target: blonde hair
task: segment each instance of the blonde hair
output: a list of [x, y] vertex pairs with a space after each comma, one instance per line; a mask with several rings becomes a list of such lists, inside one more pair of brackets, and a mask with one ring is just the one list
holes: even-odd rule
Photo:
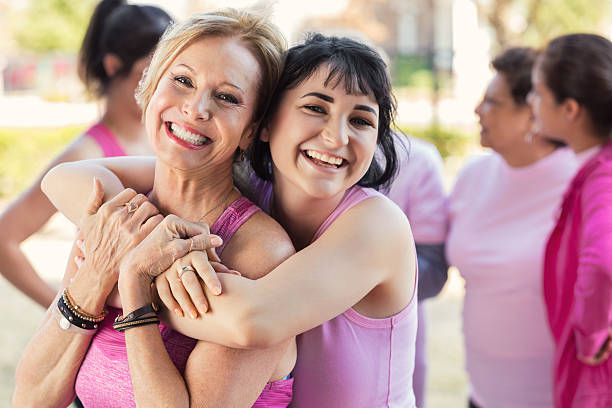
[[266, 17], [243, 10], [237, 10], [231, 8], [213, 12], [195, 14], [183, 22], [170, 26], [163, 35], [155, 50], [150, 65], [145, 71], [136, 91], [135, 96], [144, 116], [148, 105], [162, 76], [178, 55], [191, 44], [199, 40], [210, 37], [235, 37], [241, 40], [259, 63], [261, 71], [260, 81], [257, 88], [257, 100], [252, 120], [257, 123], [262, 119], [281, 75], [283, 67], [283, 59], [286, 48], [286, 42], [281, 32]]

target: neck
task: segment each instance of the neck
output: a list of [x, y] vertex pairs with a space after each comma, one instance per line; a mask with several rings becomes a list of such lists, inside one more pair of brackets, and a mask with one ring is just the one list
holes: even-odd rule
[[234, 189], [231, 174], [231, 166], [227, 169], [211, 169], [192, 171], [185, 171], [172, 168], [158, 160], [156, 164], [154, 184], [150, 199], [164, 215], [173, 214], [190, 221], [205, 222], [212, 226], [228, 205], [239, 196], [238, 191]]
[[601, 137], [593, 132], [581, 131], [577, 131], [574, 135], [568, 142], [569, 145], [575, 153], [580, 153], [593, 147], [604, 144], [605, 140]]
[[304, 192], [298, 187], [288, 182], [275, 182], [273, 190], [273, 202], [271, 210], [275, 218], [283, 227], [289, 235], [297, 252], [310, 244], [316, 232], [323, 223], [338, 205], [344, 196], [344, 192], [332, 197], [323, 199], [310, 196]]
[[518, 143], [510, 150], [506, 152], [500, 152], [500, 154], [510, 167], [519, 168], [528, 166], [536, 162], [554, 152], [556, 148], [556, 146], [540, 137], [534, 137], [531, 143], [526, 142], [522, 140]]
[[[104, 113], [100, 121], [112, 131], [115, 136], [126, 146], [135, 145], [139, 144], [148, 146], [148, 142], [145, 130], [140, 117], [135, 115], [133, 103], [120, 96], [111, 88], [108, 93], [104, 103]], [[149, 149], [148, 153], [153, 152]]]

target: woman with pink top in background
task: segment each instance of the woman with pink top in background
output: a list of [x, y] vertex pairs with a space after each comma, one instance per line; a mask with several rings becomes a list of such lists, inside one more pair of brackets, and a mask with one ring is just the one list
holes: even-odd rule
[[446, 249], [449, 262], [458, 268], [465, 281], [465, 296], [463, 308], [463, 326], [466, 366], [469, 377], [470, 407], [491, 408], [548, 408], [552, 406], [552, 381], [550, 368], [552, 361], [552, 341], [546, 322], [545, 306], [541, 295], [543, 254], [547, 237], [554, 224], [554, 215], [576, 166], [572, 152], [532, 132], [532, 113], [526, 99], [531, 88], [531, 71], [537, 54], [530, 48], [510, 48], [494, 59], [492, 65], [496, 72], [476, 110], [481, 127], [481, 144], [494, 150], [469, 162], [460, 172], [449, 199], [450, 227]]
[[[140, 120], [141, 112], [134, 98], [134, 92], [143, 70], [149, 63], [150, 55], [162, 34], [171, 22], [170, 16], [161, 9], [153, 6], [129, 5], [123, 0], [103, 0], [97, 6], [91, 18], [79, 55], [78, 63], [79, 75], [91, 95], [104, 100], [104, 111], [99, 122], [91, 127], [75, 140], [47, 166], [47, 170], [62, 162], [93, 158], [129, 155], [151, 155], [152, 151]], [[28, 189], [0, 215], [0, 273], [27, 296], [45, 308], [49, 307], [58, 290], [42, 279], [33, 268], [20, 248], [21, 243], [42, 228], [56, 210], [40, 189], [40, 183], [45, 170]]]
[[[397, 164], [391, 126], [396, 109], [385, 64], [374, 50], [351, 39], [314, 35], [288, 51], [285, 68], [260, 133], [249, 153], [255, 173], [250, 175], [248, 186], [262, 208], [270, 213], [285, 228], [298, 252], [260, 279], [252, 280], [237, 275], [219, 274], [224, 293], [216, 296], [196, 282], [176, 283], [177, 270], [191, 266], [201, 272], [202, 266], [195, 252], [177, 260], [170, 269], [157, 278], [157, 290], [171, 312], [164, 315], [176, 329], [189, 336], [239, 348], [269, 347], [298, 334], [298, 358], [293, 373], [293, 407], [414, 407], [412, 380], [416, 326], [416, 258], [410, 226], [404, 214], [393, 202], [373, 189], [390, 183]], [[135, 183], [140, 191], [148, 191], [153, 181], [155, 163], [123, 158], [96, 161], [96, 166], [75, 163], [65, 177], [76, 180], [75, 175], [97, 168], [88, 175], [109, 175], [109, 167], [121, 181]], [[211, 308], [194, 320], [183, 316], [198, 310], [203, 288]], [[132, 252], [145, 254], [154, 260], [161, 251], [144, 242]], [[75, 185], [73, 191], [84, 190], [65, 204], [83, 203], [90, 185]], [[112, 195], [122, 191], [112, 184], [104, 187]], [[373, 157], [377, 149], [384, 155], [384, 164]], [[263, 230], [252, 239], [267, 240]]]
[[612, 141], [612, 43], [607, 39], [593, 34], [572, 34], [559, 37], [551, 41], [538, 59], [533, 74], [534, 89], [531, 100], [539, 133], [568, 143], [576, 154], [580, 167], [565, 194], [558, 218], [547, 244], [544, 263], [544, 296], [549, 324], [555, 343], [554, 366], [554, 404], [558, 408], [581, 407], [612, 407], [612, 365], [610, 340], [612, 324]]

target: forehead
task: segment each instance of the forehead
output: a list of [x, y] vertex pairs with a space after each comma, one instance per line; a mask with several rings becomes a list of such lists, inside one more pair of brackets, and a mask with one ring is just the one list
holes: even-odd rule
[[495, 96], [499, 98], [511, 98], [511, 94], [510, 87], [506, 78], [502, 73], [496, 73], [489, 85], [486, 92], [488, 96]]
[[260, 76], [260, 67], [257, 60], [243, 42], [235, 37], [207, 37], [195, 41], [183, 49], [177, 56], [171, 66], [185, 65], [192, 69], [196, 75], [207, 78], [215, 78], [233, 83], [243, 89], [257, 86], [257, 82]]
[[[297, 92], [312, 90], [316, 90], [323, 93], [329, 94], [340, 101], [349, 100], [356, 103], [370, 106], [378, 110], [378, 104], [371, 89], [367, 94], [360, 93], [358, 85], [351, 88], [357, 92], [348, 93], [346, 85], [343, 80], [339, 80], [340, 76], [330, 77], [331, 71], [330, 66], [324, 65], [317, 69], [314, 73], [299, 84], [296, 88]], [[352, 81], [357, 79], [347, 77], [345, 81]]]

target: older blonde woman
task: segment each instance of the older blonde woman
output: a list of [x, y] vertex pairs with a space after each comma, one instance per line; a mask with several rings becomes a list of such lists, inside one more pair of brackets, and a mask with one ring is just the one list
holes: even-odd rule
[[[63, 281], [64, 289], [56, 305], [50, 308], [40, 328], [27, 348], [18, 368], [14, 402], [15, 406], [67, 405], [76, 394], [87, 407], [134, 406], [250, 406], [258, 399], [265, 406], [287, 406], [291, 396], [291, 380], [285, 379], [295, 363], [295, 344], [292, 340], [260, 350], [235, 350], [188, 338], [158, 323], [148, 290], [143, 292], [134, 281], [150, 280], [156, 269], [169, 267], [177, 257], [210, 243], [203, 222], [211, 226], [224, 245], [219, 253], [224, 264], [251, 278], [261, 277], [293, 252], [291, 242], [281, 227], [242, 196], [233, 186], [232, 165], [239, 151], [248, 146], [280, 74], [284, 41], [276, 29], [266, 21], [247, 12], [228, 11], [196, 15], [166, 32], [157, 48], [138, 94], [148, 136], [157, 155], [154, 186], [148, 197], [128, 189], [111, 199], [94, 215], [103, 199], [99, 183], [95, 182], [96, 188], [83, 223], [73, 220], [85, 230], [85, 261], [76, 274], [70, 267]], [[123, 310], [104, 306], [118, 280], [118, 261], [147, 235], [148, 242], [159, 242], [164, 256], [152, 263], [149, 259], [138, 259], [137, 267], [121, 273], [119, 288]], [[64, 189], [61, 175], [68, 165], [57, 169], [42, 184], [46, 193]], [[196, 279], [194, 268], [183, 268], [174, 276], [177, 282]], [[168, 246], [161, 243], [167, 236], [181, 238]], [[120, 325], [113, 330], [113, 319], [119, 316]], [[263, 231], [267, 240], [252, 239]], [[275, 403], [263, 403], [272, 395]], [[124, 183], [137, 186], [138, 179]], [[162, 220], [161, 214], [176, 214]]]

